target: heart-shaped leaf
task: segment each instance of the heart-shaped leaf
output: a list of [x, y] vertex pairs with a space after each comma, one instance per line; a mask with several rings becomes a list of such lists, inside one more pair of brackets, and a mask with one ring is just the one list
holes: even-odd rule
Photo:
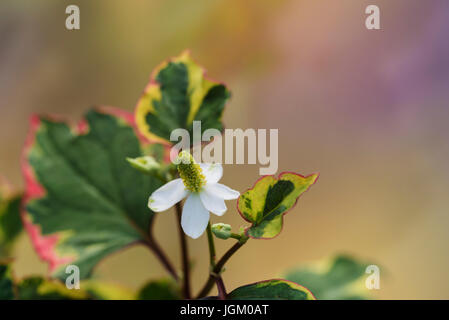
[[90, 275], [94, 266], [104, 257], [134, 243], [147, 241], [147, 236], [153, 213], [146, 206], [149, 195], [162, 184], [159, 180], [141, 174], [127, 163], [126, 158], [142, 156], [141, 147], [128, 117], [122, 112], [104, 111], [90, 111], [76, 133], [64, 123], [44, 117], [33, 117], [31, 121], [31, 130], [24, 150], [23, 171], [26, 181], [26, 192], [24, 202], [26, 206], [24, 217], [25, 226], [39, 255], [48, 262], [53, 275], [62, 279], [66, 278], [65, 267], [68, 263], [79, 266], [81, 279]]
[[227, 298], [234, 300], [315, 300], [314, 295], [306, 288], [296, 283], [281, 279], [272, 279], [251, 284], [239, 287], [228, 294]]
[[22, 196], [19, 194], [15, 194], [10, 191], [6, 183], [2, 183], [0, 179], [0, 259], [9, 257], [10, 255], [12, 246], [15, 240], [22, 230], [22, 222], [20, 216], [20, 205]]
[[201, 121], [201, 133], [208, 129], [214, 129], [223, 130], [221, 119], [224, 106], [231, 94], [223, 84], [207, 79], [204, 75], [205, 71], [191, 59], [189, 52], [185, 51], [181, 55], [163, 63], [156, 68], [152, 74], [151, 79], [137, 105], [135, 115], [138, 128], [141, 133], [151, 141], [157, 141], [170, 144], [170, 134], [175, 129], [182, 128], [188, 130], [192, 139], [193, 120]]
[[305, 177], [295, 173], [285, 172], [280, 174], [277, 179], [273, 176], [265, 176], [258, 180], [253, 187], [241, 195], [238, 200], [238, 208], [239, 212], [243, 218], [253, 225], [245, 230], [248, 237], [259, 239], [268, 239], [276, 237], [282, 231], [283, 219], [283, 215], [287, 213], [296, 203], [301, 194], [308, 190], [317, 180], [319, 174], [312, 174]]
[[321, 300], [344, 300], [365, 299], [369, 291], [365, 286], [365, 271], [368, 264], [356, 260], [351, 257], [342, 255], [313, 266], [309, 266], [297, 269], [286, 274], [286, 279], [300, 283], [312, 290], [316, 297]]

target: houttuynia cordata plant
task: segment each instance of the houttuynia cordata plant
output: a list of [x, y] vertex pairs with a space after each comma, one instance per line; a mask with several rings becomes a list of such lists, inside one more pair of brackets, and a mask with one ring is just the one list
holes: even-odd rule
[[[220, 183], [224, 170], [220, 163], [197, 162], [191, 148], [177, 148], [171, 137], [172, 131], [182, 129], [194, 135], [195, 123], [200, 123], [201, 134], [207, 131], [218, 133], [223, 130], [222, 115], [231, 93], [225, 85], [206, 78], [204, 70], [191, 59], [188, 51], [157, 66], [137, 105], [134, 114], [110, 107], [100, 107], [90, 111], [76, 126], [69, 126], [57, 116], [31, 116], [29, 133], [23, 150], [22, 169], [26, 187], [23, 193], [7, 192], [4, 186], [0, 194], [0, 299], [190, 299], [287, 299], [344, 298], [352, 295], [341, 288], [361, 277], [364, 266], [348, 257], [337, 257], [328, 271], [321, 274], [308, 269], [291, 271], [285, 279], [271, 279], [243, 285], [227, 292], [222, 276], [225, 264], [249, 241], [274, 238], [281, 232], [285, 215], [318, 179], [318, 174], [303, 175], [293, 172], [283, 172], [276, 176], [263, 176], [242, 193]], [[93, 269], [102, 259], [133, 244], [141, 244], [153, 252], [167, 272], [168, 278], [147, 283], [136, 293], [92, 278]], [[18, 281], [13, 275], [11, 246], [22, 228], [22, 223], [38, 255], [49, 264], [50, 278], [30, 277]], [[156, 240], [153, 232], [157, 216], [172, 207], [176, 208], [177, 224], [172, 227], [179, 232], [182, 255], [182, 271], [177, 270]], [[190, 280], [191, 266], [186, 237], [197, 239], [203, 234], [207, 235], [210, 272], [204, 278], [204, 284], [200, 292], [192, 292]], [[249, 224], [245, 229], [235, 230], [225, 221], [226, 206], [234, 207], [228, 214], [239, 214]], [[230, 242], [229, 249], [216, 259], [215, 238]], [[67, 268], [76, 268], [81, 284], [68, 282]], [[222, 217], [223, 222], [211, 225], [210, 214]], [[209, 296], [215, 285], [219, 296]], [[334, 295], [327, 294], [326, 285], [332, 288]], [[190, 145], [195, 146], [195, 140], [189, 140]]]

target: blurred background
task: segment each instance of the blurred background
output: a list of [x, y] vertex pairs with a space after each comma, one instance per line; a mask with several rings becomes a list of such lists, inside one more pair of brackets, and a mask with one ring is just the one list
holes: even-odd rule
[[[226, 108], [224, 119], [227, 128], [279, 128], [279, 171], [321, 172], [320, 180], [286, 217], [284, 230], [276, 239], [269, 241], [251, 241], [228, 263], [224, 277], [229, 290], [241, 284], [274, 277], [301, 264], [343, 252], [381, 265], [381, 288], [374, 297], [388, 299], [449, 299], [448, 253], [449, 227], [449, 41], [449, 1], [445, 0], [338, 0], [270, 0], [122, 1], [48, 1], [2, 0], [0, 6], [0, 174], [5, 176], [20, 190], [23, 186], [19, 161], [30, 113], [59, 113], [74, 121], [93, 105], [111, 105], [132, 111], [154, 67], [160, 62], [189, 48], [194, 58], [207, 68], [209, 76], [226, 82], [234, 96]], [[136, 247], [110, 256], [95, 269], [98, 277], [136, 288], [147, 280], [164, 275], [163, 269], [145, 248]], [[47, 268], [34, 253], [27, 235], [23, 233], [15, 251], [17, 275], [46, 274]], [[259, 177], [257, 165], [226, 165], [223, 183], [243, 192]], [[179, 266], [178, 239], [172, 211], [158, 217], [156, 236]], [[198, 290], [205, 280], [208, 260], [206, 236], [189, 242], [195, 265], [194, 288]], [[370, 4], [380, 5], [382, 31], [370, 31], [365, 28], [365, 7]], [[81, 13], [81, 30], [69, 31], [65, 28], [65, 7], [77, 3]], [[229, 212], [222, 218], [213, 217], [213, 221], [230, 223], [235, 227], [244, 224], [235, 209], [235, 203], [228, 202]], [[220, 254], [229, 246], [229, 242], [217, 240]]]

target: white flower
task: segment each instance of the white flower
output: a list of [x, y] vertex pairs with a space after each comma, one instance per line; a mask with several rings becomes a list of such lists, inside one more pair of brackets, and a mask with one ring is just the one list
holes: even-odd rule
[[230, 200], [239, 198], [239, 192], [217, 182], [221, 179], [223, 172], [222, 164], [217, 164], [195, 163], [190, 154], [186, 152], [181, 152], [179, 158], [188, 158], [192, 161], [187, 164], [179, 163], [178, 168], [181, 178], [175, 179], [169, 182], [152, 193], [149, 199], [148, 205], [150, 209], [156, 212], [164, 211], [170, 208], [183, 199], [187, 198], [184, 204], [181, 221], [182, 228], [187, 235], [194, 239], [200, 237], [204, 232], [207, 227], [209, 220], [209, 211], [221, 217], [227, 210], [224, 200]]

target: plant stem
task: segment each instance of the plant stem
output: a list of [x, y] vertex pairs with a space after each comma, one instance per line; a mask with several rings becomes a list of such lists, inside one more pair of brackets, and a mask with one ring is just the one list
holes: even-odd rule
[[184, 298], [191, 299], [190, 286], [190, 271], [188, 254], [188, 250], [186, 237], [181, 225], [181, 219], [182, 211], [181, 204], [177, 203], [175, 207], [176, 209], [179, 234], [181, 246], [182, 261], [183, 275], [183, 289], [182, 287]]
[[168, 273], [172, 276], [175, 281], [179, 281], [179, 277], [175, 269], [169, 259], [159, 245], [153, 235], [152, 231], [155, 219], [155, 217], [154, 216], [150, 223], [148, 235], [143, 235], [146, 239], [147, 240], [142, 243], [147, 246], [156, 256]]
[[210, 270], [212, 270], [215, 266], [216, 251], [215, 250], [214, 240], [211, 228], [210, 222], [209, 221], [207, 228], [207, 233], [209, 249], [210, 263]]
[[173, 277], [175, 281], [176, 281], [180, 280], [173, 266], [159, 245], [151, 235], [146, 243], [149, 248], [156, 256], [169, 274]]
[[222, 257], [216, 264], [212, 270], [206, 283], [200, 292], [197, 296], [197, 299], [205, 297], [210, 291], [212, 288], [216, 279], [222, 276], [219, 276], [224, 266], [231, 256], [246, 243], [247, 239], [242, 240], [233, 245]]
[[[214, 240], [210, 223], [209, 221], [207, 228], [208, 243], [209, 247], [210, 263], [210, 270], [212, 273], [215, 266], [216, 260], [215, 262], [216, 254]], [[226, 298], [226, 291], [223, 280], [220, 274], [215, 274], [215, 281], [217, 286], [218, 294], [220, 300], [225, 300]]]
[[218, 292], [218, 296], [220, 300], [225, 300], [227, 295], [225, 287], [223, 280], [221, 276], [220, 276], [216, 278], [216, 283]]

